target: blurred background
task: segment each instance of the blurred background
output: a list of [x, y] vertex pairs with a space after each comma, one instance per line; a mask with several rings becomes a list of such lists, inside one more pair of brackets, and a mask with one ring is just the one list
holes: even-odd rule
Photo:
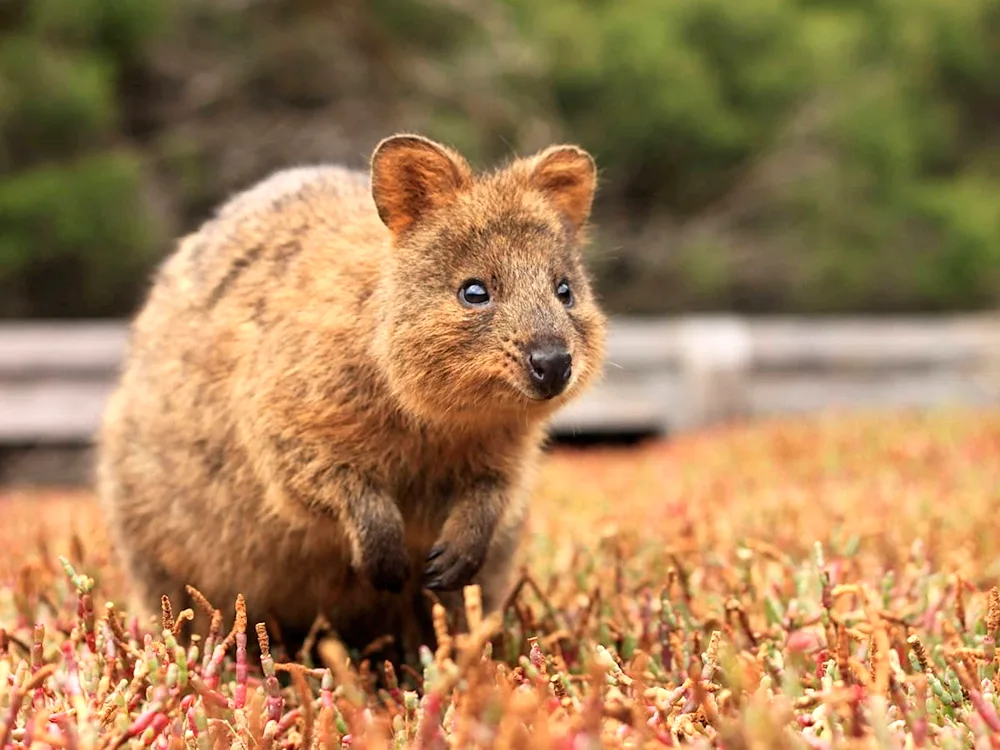
[[402, 128], [451, 142], [480, 165], [568, 138], [593, 151], [603, 171], [593, 255], [606, 304], [613, 313], [656, 314], [722, 309], [750, 312], [895, 312], [984, 308], [1000, 300], [1000, 8], [998, 0], [505, 0], [5, 0], [0, 7], [0, 313], [5, 317], [115, 317], [132, 311], [151, 267], [177, 233], [191, 229], [226, 195], [285, 165], [324, 159], [362, 166], [377, 139]]
[[[594, 154], [603, 172], [590, 257], [604, 305], [618, 319], [698, 314], [888, 316], [984, 314], [1000, 300], [1000, 0], [234, 0], [2, 0], [0, 6], [0, 325], [31, 320], [124, 319], [135, 310], [153, 267], [178, 235], [196, 227], [220, 200], [280, 167], [333, 160], [363, 168], [377, 139], [400, 130], [418, 131], [456, 146], [479, 167], [562, 140], [580, 143]], [[6, 339], [7, 368], [30, 381], [29, 349], [57, 371], [61, 351], [93, 352], [103, 345], [83, 338], [44, 339], [41, 328], [21, 328], [21, 339]], [[58, 402], [34, 389], [36, 411], [79, 412], [71, 398]], [[8, 388], [0, 410], [27, 409], [25, 391]], [[7, 443], [32, 441], [30, 428], [8, 429]], [[918, 353], [942, 340], [934, 331], [910, 347]], [[634, 410], [656, 409], [640, 398]]]

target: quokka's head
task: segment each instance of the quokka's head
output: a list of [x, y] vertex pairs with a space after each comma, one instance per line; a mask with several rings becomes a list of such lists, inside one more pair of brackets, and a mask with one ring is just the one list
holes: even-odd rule
[[488, 173], [474, 174], [466, 160], [449, 148], [417, 135], [397, 135], [380, 142], [371, 159], [372, 193], [377, 213], [391, 234], [392, 254], [381, 281], [382, 306], [378, 348], [394, 391], [408, 409], [428, 419], [492, 421], [545, 415], [579, 392], [602, 370], [606, 321], [596, 302], [580, 253], [596, 185], [596, 166], [588, 152], [571, 145], [553, 146]]

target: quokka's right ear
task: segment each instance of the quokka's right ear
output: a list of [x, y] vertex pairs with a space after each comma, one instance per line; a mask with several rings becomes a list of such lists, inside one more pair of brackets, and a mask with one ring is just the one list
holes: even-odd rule
[[447, 205], [454, 201], [460, 191], [470, 185], [472, 180], [471, 168], [463, 157], [454, 151], [425, 137], [411, 134], [401, 134], [386, 138], [376, 146], [371, 159], [371, 173], [372, 195], [380, 218], [395, 236], [404, 232], [429, 212]]

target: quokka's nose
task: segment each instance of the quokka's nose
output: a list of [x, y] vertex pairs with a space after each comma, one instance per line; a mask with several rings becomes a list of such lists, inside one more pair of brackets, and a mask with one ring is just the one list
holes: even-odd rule
[[536, 390], [543, 399], [550, 399], [561, 393], [565, 388], [572, 374], [572, 357], [563, 344], [558, 342], [547, 342], [536, 344], [530, 347], [527, 357], [528, 369]]

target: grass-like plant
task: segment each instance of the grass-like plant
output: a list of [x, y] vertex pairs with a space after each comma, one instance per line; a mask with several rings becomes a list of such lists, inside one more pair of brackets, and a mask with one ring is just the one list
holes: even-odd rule
[[[476, 588], [465, 590], [470, 633], [449, 633], [440, 608], [435, 611], [440, 646], [422, 653], [422, 668], [402, 675], [348, 651], [317, 630], [318, 663], [284, 656], [265, 623], [247, 622], [244, 602], [209, 602], [194, 596], [213, 624], [186, 648], [177, 637], [192, 630], [192, 615], [164, 600], [161, 621], [143, 624], [108, 601], [121, 591], [92, 502], [60, 493], [10, 493], [0, 505], [0, 748], [278, 748], [582, 748], [613, 747], [835, 748], [1000, 747], [1000, 665], [995, 644], [1000, 632], [1000, 519], [1000, 414], [950, 413], [827, 417], [742, 427], [627, 450], [557, 451], [546, 461], [520, 578], [502, 617], [484, 617]], [[233, 632], [222, 632], [220, 607], [236, 608]]]

